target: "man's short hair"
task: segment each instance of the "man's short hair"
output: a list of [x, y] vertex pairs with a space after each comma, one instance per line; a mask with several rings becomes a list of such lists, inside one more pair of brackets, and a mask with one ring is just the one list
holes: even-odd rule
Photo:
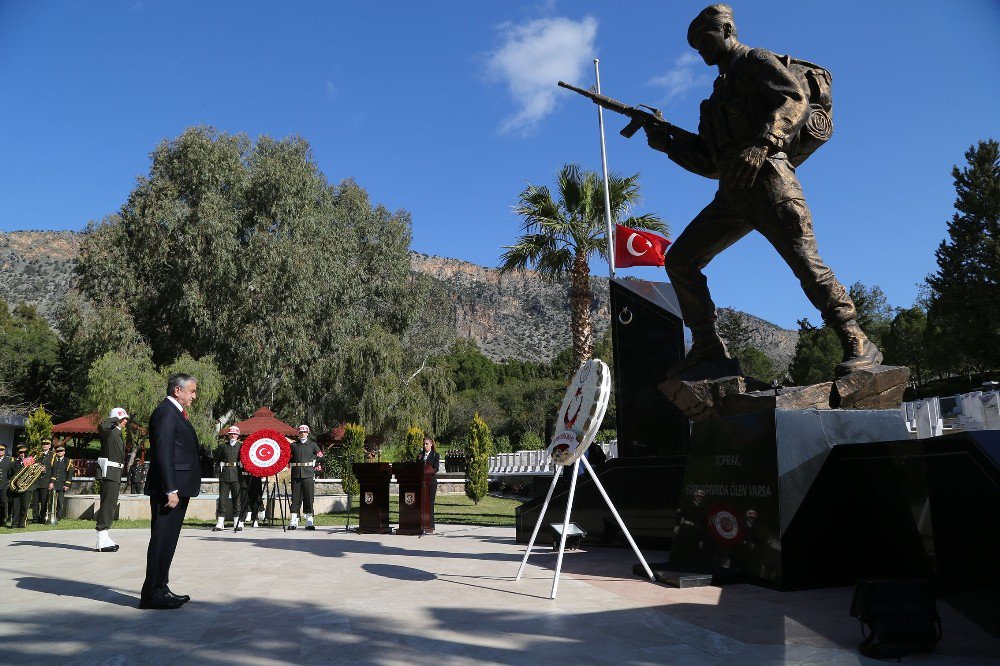
[[198, 380], [193, 376], [185, 373], [175, 373], [169, 376], [167, 387], [167, 396], [173, 397], [173, 392], [174, 388], [184, 388], [189, 384]]
[[722, 3], [710, 5], [700, 12], [691, 23], [688, 30], [687, 36], [688, 44], [695, 48], [694, 39], [697, 33], [707, 28], [719, 26], [727, 22], [733, 26], [732, 36], [737, 38], [737, 32], [734, 20], [732, 8], [729, 5]]

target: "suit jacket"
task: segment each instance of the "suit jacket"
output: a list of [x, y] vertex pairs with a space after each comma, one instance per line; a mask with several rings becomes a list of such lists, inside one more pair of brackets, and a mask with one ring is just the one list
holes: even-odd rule
[[180, 497], [195, 497], [199, 495], [201, 476], [198, 441], [194, 428], [171, 401], [165, 398], [156, 408], [151, 416], [149, 428], [150, 446], [150, 463], [144, 493], [151, 496], [161, 496], [170, 491], [177, 490]]
[[[436, 474], [440, 467], [440, 456], [436, 450], [432, 449], [428, 454], [428, 458], [425, 464], [431, 465], [435, 471]], [[424, 462], [424, 453], [422, 449], [417, 458], [417, 462]]]
[[[108, 418], [101, 422], [98, 427], [101, 450], [100, 456], [108, 459], [109, 461], [124, 464], [125, 460], [125, 445], [121, 430], [117, 427], [118, 419]], [[121, 467], [108, 466], [106, 475], [101, 479], [115, 482], [120, 482], [123, 470]]]

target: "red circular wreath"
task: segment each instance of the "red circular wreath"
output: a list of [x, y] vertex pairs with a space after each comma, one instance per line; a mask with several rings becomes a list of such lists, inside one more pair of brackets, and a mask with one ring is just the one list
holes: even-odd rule
[[[241, 449], [240, 456], [243, 467], [248, 473], [258, 477], [274, 476], [286, 468], [291, 456], [290, 446], [284, 436], [272, 429], [262, 429], [256, 431], [247, 437]], [[252, 451], [259, 454], [256, 458], [260, 459], [259, 453], [265, 453], [269, 459], [274, 458], [273, 462], [267, 465], [261, 465], [254, 461], [251, 455]], [[268, 452], [262, 448], [272, 446], [272, 442], [278, 449], [276, 459], [273, 455], [274, 451]]]

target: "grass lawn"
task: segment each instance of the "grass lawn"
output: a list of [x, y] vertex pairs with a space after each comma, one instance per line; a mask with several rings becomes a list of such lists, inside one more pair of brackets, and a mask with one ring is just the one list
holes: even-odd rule
[[[455, 524], [501, 526], [514, 526], [514, 509], [522, 503], [518, 500], [487, 496], [477, 505], [464, 495], [437, 495], [435, 510], [435, 522], [441, 524]], [[94, 529], [94, 520], [65, 519], [54, 525], [29, 523], [26, 530], [16, 530], [0, 527], [0, 534], [31, 532], [49, 530]], [[346, 513], [338, 514], [319, 514], [314, 518], [317, 526], [331, 526], [344, 525], [346, 521]], [[116, 520], [112, 529], [124, 529], [149, 528], [149, 520]], [[194, 519], [186, 519], [183, 526], [193, 528], [208, 528], [214, 525], [214, 521]], [[390, 524], [398, 524], [398, 497], [390, 496]], [[358, 521], [358, 498], [352, 499], [351, 524], [356, 525]]]

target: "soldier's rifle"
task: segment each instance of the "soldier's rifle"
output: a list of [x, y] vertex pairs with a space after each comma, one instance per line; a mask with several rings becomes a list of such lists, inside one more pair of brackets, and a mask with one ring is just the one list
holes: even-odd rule
[[671, 131], [672, 126], [663, 116], [660, 110], [646, 105], [630, 106], [617, 100], [595, 92], [587, 90], [559, 81], [558, 86], [575, 92], [591, 100], [596, 104], [611, 111], [627, 116], [631, 119], [627, 126], [620, 130], [620, 134], [627, 138], [631, 138], [639, 129], [648, 126], [667, 132]]

